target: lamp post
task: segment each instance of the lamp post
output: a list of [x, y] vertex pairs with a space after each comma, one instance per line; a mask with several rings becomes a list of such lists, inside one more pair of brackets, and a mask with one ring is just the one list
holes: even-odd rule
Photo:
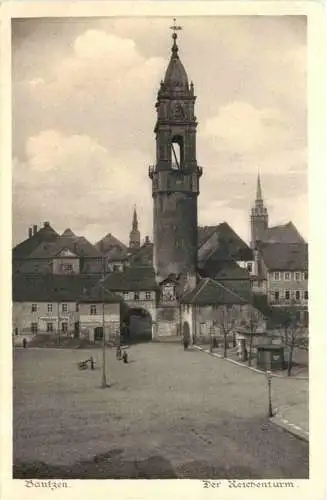
[[273, 415], [272, 406], [271, 389], [271, 386], [272, 374], [270, 370], [268, 370], [267, 369], [266, 374], [268, 389], [268, 416], [270, 419]]
[[[102, 377], [101, 388], [105, 388], [109, 387], [109, 385], [107, 381], [106, 364], [106, 349], [105, 328], [105, 318], [104, 297], [104, 292], [105, 290], [102, 284], [100, 283], [101, 292], [102, 310], [102, 341], [103, 339], [102, 346]], [[105, 276], [105, 259], [103, 259], [103, 274], [102, 281], [104, 280]]]

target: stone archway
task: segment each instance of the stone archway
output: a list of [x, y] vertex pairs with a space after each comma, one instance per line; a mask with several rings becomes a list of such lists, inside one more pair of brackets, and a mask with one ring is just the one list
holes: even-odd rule
[[121, 340], [131, 343], [144, 342], [152, 340], [152, 335], [153, 323], [151, 314], [145, 309], [141, 307], [130, 307], [125, 313], [122, 319], [122, 326], [121, 330], [122, 338]]

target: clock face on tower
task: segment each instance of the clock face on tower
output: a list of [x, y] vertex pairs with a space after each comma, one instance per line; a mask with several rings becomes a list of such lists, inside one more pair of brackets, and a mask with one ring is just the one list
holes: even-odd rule
[[176, 119], [181, 119], [185, 118], [185, 111], [184, 107], [182, 103], [175, 103], [173, 107], [173, 117]]

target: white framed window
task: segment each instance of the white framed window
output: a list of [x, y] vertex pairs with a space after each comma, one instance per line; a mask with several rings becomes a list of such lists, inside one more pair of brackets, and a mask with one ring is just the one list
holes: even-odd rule
[[308, 273], [306, 270], [303, 274], [303, 278], [304, 280], [308, 280]]
[[53, 309], [53, 304], [49, 304], [48, 303], [47, 308], [48, 313], [52, 313]]
[[64, 263], [62, 266], [63, 271], [68, 272], [74, 271], [73, 270], [73, 265], [70, 263]]
[[96, 315], [97, 313], [96, 305], [95, 304], [91, 304], [90, 307], [90, 315]]
[[135, 292], [134, 295], [134, 300], [140, 300], [140, 296], [139, 292]]
[[32, 304], [31, 307], [31, 312], [37, 312], [37, 304]]
[[63, 313], [67, 313], [68, 311], [68, 304], [62, 304], [62, 311]]
[[145, 295], [145, 299], [147, 300], [151, 300], [151, 292], [146, 292]]
[[279, 281], [280, 279], [280, 272], [276, 271], [278, 272], [274, 272], [274, 280]]
[[300, 272], [296, 272], [295, 275], [295, 280], [300, 281], [301, 279], [301, 273]]
[[61, 326], [62, 331], [63, 333], [67, 333], [68, 331], [68, 324], [67, 322], [63, 322]]
[[306, 291], [308, 290], [304, 291], [304, 299], [307, 300], [308, 300], [308, 291]]
[[274, 292], [274, 299], [275, 301], [279, 301], [280, 295], [279, 291], [278, 290]]
[[290, 300], [290, 291], [289, 290], [285, 290], [285, 300]]
[[123, 296], [124, 300], [128, 300], [129, 298], [129, 292], [123, 292]]
[[285, 271], [284, 276], [285, 281], [290, 281], [291, 277], [291, 273], [290, 272], [286, 272]]
[[47, 325], [47, 332], [53, 332], [53, 324], [52, 322], [48, 322]]
[[247, 262], [246, 268], [247, 266], [247, 271], [250, 273], [252, 273], [253, 269], [253, 266], [251, 262], [249, 262], [248, 264]]
[[300, 291], [298, 290], [296, 290], [295, 294], [295, 298], [296, 300], [300, 300]]
[[38, 329], [38, 324], [34, 322], [32, 322], [31, 325], [31, 332], [33, 333], [37, 333]]

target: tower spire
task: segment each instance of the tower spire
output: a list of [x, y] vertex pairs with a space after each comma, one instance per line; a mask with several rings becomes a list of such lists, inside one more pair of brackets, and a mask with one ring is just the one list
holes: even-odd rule
[[178, 25], [176, 25], [176, 18], [173, 18], [173, 23], [174, 23], [170, 28], [173, 32], [172, 36], [173, 40], [173, 45], [171, 50], [172, 50], [173, 57], [178, 57], [178, 47], [176, 42], [177, 38], [177, 31], [182, 30], [182, 26]]
[[130, 235], [129, 246], [131, 250], [136, 249], [140, 247], [140, 232], [138, 229], [138, 220], [137, 216], [136, 205], [134, 205], [133, 215], [132, 222], [132, 229], [130, 233]]
[[257, 183], [257, 187], [256, 200], [259, 201], [263, 201], [262, 194], [261, 181], [260, 177], [260, 173], [258, 170]]

